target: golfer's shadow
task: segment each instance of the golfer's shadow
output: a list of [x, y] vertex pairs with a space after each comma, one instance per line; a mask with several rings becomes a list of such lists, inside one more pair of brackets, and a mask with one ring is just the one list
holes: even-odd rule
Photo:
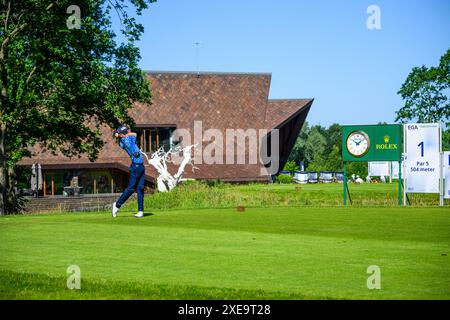
[[148, 212], [144, 212], [143, 217], [147, 217], [152, 216], [155, 214]]

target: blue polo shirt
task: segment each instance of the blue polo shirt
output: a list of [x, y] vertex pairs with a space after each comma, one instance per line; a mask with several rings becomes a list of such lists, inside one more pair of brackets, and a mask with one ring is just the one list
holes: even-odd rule
[[[126, 151], [130, 157], [133, 164], [143, 164], [143, 158], [140, 150], [136, 143], [136, 136], [132, 135], [130, 135], [120, 139], [120, 147]], [[137, 157], [134, 155], [138, 155]]]

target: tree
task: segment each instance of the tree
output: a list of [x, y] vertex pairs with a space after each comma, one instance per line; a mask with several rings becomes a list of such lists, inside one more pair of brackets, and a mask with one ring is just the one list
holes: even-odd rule
[[450, 151], [450, 128], [446, 129], [448, 130], [443, 130], [442, 135], [442, 147], [444, 151]]
[[309, 122], [305, 122], [297, 139], [292, 150], [290, 155], [288, 159], [288, 161], [294, 161], [298, 164], [305, 160], [304, 151], [304, 149], [305, 143], [309, 134], [310, 129], [308, 123]]
[[311, 129], [307, 139], [305, 143], [305, 147], [304, 152], [308, 170], [321, 170], [325, 169], [325, 159], [324, 155], [327, 147], [327, 142], [325, 137], [322, 132], [325, 130], [320, 126], [313, 126]]
[[328, 155], [326, 162], [326, 170], [335, 171], [342, 171], [343, 169], [343, 163], [341, 147], [341, 143], [337, 144], [333, 144], [331, 152]]
[[450, 103], [448, 95], [448, 89], [450, 89], [450, 48], [441, 58], [438, 66], [429, 68], [425, 66], [413, 68], [398, 93], [405, 102], [404, 106], [396, 112], [396, 121], [404, 122], [408, 120], [416, 120], [419, 122], [437, 122], [441, 121], [448, 122], [450, 119]]
[[299, 170], [299, 166], [297, 164], [294, 160], [291, 160], [286, 163], [283, 169], [283, 171], [286, 171], [290, 172], [291, 176], [293, 176], [295, 172], [295, 171]]
[[326, 158], [325, 164], [326, 168], [324, 170], [339, 171], [343, 169], [342, 154], [342, 126], [334, 122], [325, 132], [325, 136], [327, 144], [324, 155], [322, 155]]
[[328, 154], [332, 152], [333, 148], [336, 146], [341, 152], [342, 148], [342, 126], [336, 123], [333, 124], [328, 127], [325, 132], [325, 137], [327, 141], [326, 153]]
[[298, 164], [305, 160], [305, 166], [310, 170], [318, 171], [319, 170], [328, 170], [337, 171], [342, 170], [342, 127], [336, 123], [331, 125], [327, 128], [317, 125], [310, 128], [307, 123], [305, 123], [291, 153], [289, 160], [293, 160]]
[[367, 177], [368, 173], [368, 163], [366, 162], [351, 162], [347, 164], [347, 177], [350, 178], [353, 174], [357, 175], [363, 179], [365, 179]]
[[[139, 51], [134, 44], [143, 33], [143, 27], [128, 13], [133, 11], [139, 16], [154, 0], [20, 0], [1, 0], [0, 13], [2, 20], [0, 30], [0, 215], [14, 210], [14, 204], [15, 165], [22, 157], [31, 155], [29, 148], [39, 143], [43, 148], [69, 156], [87, 154], [93, 161], [103, 144], [100, 133], [100, 126], [105, 124], [112, 127], [122, 123], [133, 125], [133, 121], [126, 112], [137, 101], [151, 103], [151, 95], [148, 83], [138, 65]], [[116, 34], [112, 31], [111, 10], [120, 17], [124, 42], [119, 44], [115, 40]]]

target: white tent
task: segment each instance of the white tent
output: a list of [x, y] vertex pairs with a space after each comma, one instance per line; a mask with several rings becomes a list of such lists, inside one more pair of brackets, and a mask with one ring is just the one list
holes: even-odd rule
[[318, 175], [316, 171], [311, 171], [309, 172], [308, 173], [308, 183], [317, 183], [318, 181]]
[[296, 171], [294, 175], [294, 181], [301, 184], [307, 184], [308, 182], [308, 172], [300, 171]]
[[341, 183], [343, 183], [344, 177], [344, 176], [343, 172], [335, 172], [335, 176], [336, 182]]
[[324, 171], [320, 172], [320, 182], [327, 183], [331, 183], [333, 180], [333, 172], [329, 171]]

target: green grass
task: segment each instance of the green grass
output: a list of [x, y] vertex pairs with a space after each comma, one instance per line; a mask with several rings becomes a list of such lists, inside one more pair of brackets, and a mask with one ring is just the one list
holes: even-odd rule
[[[0, 218], [0, 298], [9, 299], [293, 299], [450, 299], [450, 209], [433, 207], [421, 208], [288, 206], [266, 207], [259, 205], [240, 213], [233, 208], [181, 209], [172, 210], [148, 208], [152, 214], [137, 220], [124, 207], [117, 219], [111, 219], [109, 212], [12, 216]], [[251, 185], [238, 187], [248, 190], [248, 195], [264, 192], [284, 197], [285, 192], [297, 192], [293, 186], [267, 186]], [[66, 289], [66, 269], [71, 263], [81, 267], [81, 291]], [[368, 275], [366, 271], [371, 264], [381, 267], [381, 290], [368, 290], [366, 284]], [[148, 197], [147, 202], [161, 200]], [[162, 196], [172, 199], [173, 194], [167, 194]], [[321, 193], [320, 186], [315, 186], [316, 192]], [[248, 197], [247, 204], [256, 200]]]
[[[145, 207], [150, 208], [162, 209], [227, 208], [232, 208], [240, 204], [249, 207], [307, 206], [320, 207], [343, 207], [343, 184], [335, 184], [297, 185], [292, 184], [284, 185], [275, 184], [270, 186], [261, 184], [238, 185], [222, 184], [215, 187], [209, 187], [204, 183], [195, 182], [179, 186], [169, 193], [158, 193], [150, 197], [145, 197]], [[398, 206], [398, 183], [387, 184], [349, 184], [354, 206]], [[410, 200], [414, 206], [439, 206], [439, 196], [435, 194], [410, 194]], [[132, 210], [138, 209], [134, 201], [127, 205], [127, 209]], [[446, 204], [450, 203], [447, 199]]]

